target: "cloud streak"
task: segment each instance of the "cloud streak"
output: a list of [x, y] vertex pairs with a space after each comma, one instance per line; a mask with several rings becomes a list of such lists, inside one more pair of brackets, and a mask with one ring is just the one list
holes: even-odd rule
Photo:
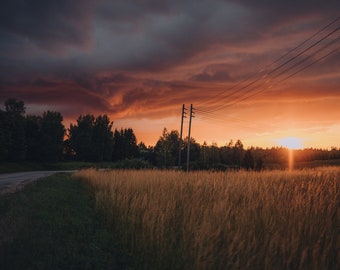
[[[240, 84], [239, 100], [234, 107], [252, 106], [256, 109], [258, 103], [277, 100], [279, 92], [280, 103], [295, 100], [321, 100], [339, 96], [339, 51], [326, 58], [290, 79], [280, 83], [273, 79], [275, 73], [262, 79], [263, 74], [257, 72], [310, 36], [339, 15], [340, 1], [286, 1], [276, 2], [263, 0], [259, 1], [216, 0], [212, 1], [142, 1], [136, 0], [98, 1], [86, 0], [81, 3], [70, 1], [34, 1], [4, 0], [0, 13], [0, 101], [12, 96], [24, 100], [28, 106], [62, 108], [65, 118], [73, 119], [84, 113], [107, 113], [113, 118], [159, 119], [176, 116], [182, 103], [221, 106], [231, 101], [227, 98], [236, 90], [235, 85]], [[246, 100], [241, 98], [253, 93], [250, 87], [241, 88], [248, 83], [257, 78], [261, 79], [255, 86], [267, 90]], [[322, 42], [336, 41], [327, 50], [339, 47], [339, 30]], [[306, 64], [311, 62], [327, 53], [326, 49], [319, 54], [314, 50]], [[339, 20], [332, 29], [339, 27]], [[298, 57], [294, 63], [303, 59]], [[325, 105], [322, 109], [328, 111]]]

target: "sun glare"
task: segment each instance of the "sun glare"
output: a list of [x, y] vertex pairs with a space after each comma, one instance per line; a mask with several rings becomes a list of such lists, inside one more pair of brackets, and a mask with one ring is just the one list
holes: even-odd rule
[[290, 149], [301, 149], [302, 147], [302, 140], [300, 138], [294, 137], [284, 137], [286, 138], [281, 138], [277, 140], [278, 145], [286, 147]]
[[288, 148], [288, 167], [289, 171], [292, 171], [294, 168], [294, 149], [301, 149], [302, 147], [302, 141], [300, 138], [294, 137], [285, 137], [277, 140], [278, 145], [283, 146]]

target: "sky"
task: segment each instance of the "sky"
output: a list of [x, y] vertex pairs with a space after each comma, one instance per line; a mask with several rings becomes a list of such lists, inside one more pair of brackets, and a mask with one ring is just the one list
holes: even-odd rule
[[164, 128], [180, 131], [182, 103], [186, 109], [183, 133], [184, 137], [188, 135], [189, 109], [193, 103], [193, 113], [191, 135], [199, 143], [224, 145], [230, 141], [240, 139], [246, 147], [254, 146], [265, 147], [279, 146], [283, 138], [296, 138], [304, 148], [311, 147], [323, 148], [340, 147], [340, 1], [334, 0], [269, 1], [233, 0], [147, 0], [83, 1], [3, 0], [0, 14], [0, 103], [11, 97], [25, 101], [27, 114], [41, 114], [46, 110], [59, 111], [63, 115], [66, 128], [82, 114], [107, 114], [114, 123], [113, 128], [133, 128], [138, 141], [143, 141], [147, 145], [155, 145]]

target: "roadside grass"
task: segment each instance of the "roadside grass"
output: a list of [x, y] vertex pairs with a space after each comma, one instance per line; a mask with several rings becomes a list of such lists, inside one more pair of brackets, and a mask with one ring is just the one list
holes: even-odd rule
[[127, 159], [116, 162], [86, 162], [74, 161], [52, 162], [10, 162], [0, 163], [0, 173], [22, 172], [25, 171], [34, 171], [57, 170], [77, 170], [89, 168], [104, 169], [137, 169], [152, 168], [152, 165], [146, 161], [138, 159]]
[[73, 161], [69, 162], [57, 162], [53, 163], [35, 162], [10, 162], [0, 163], [0, 173], [22, 172], [25, 171], [34, 171], [55, 170], [74, 170], [88, 168], [92, 168], [100, 166], [110, 166], [107, 164], [94, 163], [86, 162], [76, 162]]
[[114, 235], [106, 229], [95, 209], [94, 193], [81, 181], [76, 180], [68, 174], [59, 174], [37, 181], [28, 185], [22, 190], [14, 194], [0, 196], [0, 266], [1, 270], [12, 269], [131, 269], [128, 257], [121, 253], [121, 249], [117, 243]]

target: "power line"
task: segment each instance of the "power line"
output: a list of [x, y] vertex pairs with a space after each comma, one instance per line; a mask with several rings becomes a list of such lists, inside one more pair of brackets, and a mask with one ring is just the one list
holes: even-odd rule
[[[250, 95], [245, 96], [240, 99], [237, 100], [224, 106], [226, 108], [234, 105], [252, 97], [266, 91], [271, 87], [277, 84], [285, 81], [294, 76], [302, 71], [319, 62], [326, 58], [332, 54], [340, 50], [340, 47], [337, 48], [320, 57], [316, 59], [312, 62], [305, 66], [304, 66], [292, 73], [278, 81], [272, 84], [266, 88], [258, 89], [258, 91], [256, 92], [250, 93]], [[215, 112], [212, 110], [207, 110], [203, 108], [197, 108], [199, 119], [203, 116], [203, 120], [204, 118], [209, 120], [210, 117], [210, 123], [212, 119], [216, 125], [217, 123], [218, 125], [217, 119], [221, 119], [219, 123], [223, 123], [224, 122], [219, 115], [215, 113], [217, 110]], [[231, 119], [236, 120], [231, 117], [224, 116], [224, 119], [227, 118]], [[280, 73], [277, 77], [281, 75]]]
[[[275, 61], [256, 72], [255, 75], [262, 73], [269, 67], [270, 67], [282, 60], [293, 52], [296, 51], [313, 38], [317, 36], [317, 35], [325, 30], [336, 22], [340, 19], [340, 17], [338, 17], [330, 23], [328, 24], [320, 30], [291, 50], [282, 56], [275, 60]], [[228, 94], [224, 89], [222, 95], [221, 94], [217, 94], [214, 98], [216, 98], [218, 103], [224, 95], [225, 98], [231, 97], [241, 90], [243, 90], [261, 80], [269, 75], [269, 73], [273, 73], [274, 71], [279, 69], [280, 68], [275, 68], [275, 69], [271, 71], [267, 71], [263, 76], [252, 81], [246, 85], [229, 94]], [[300, 55], [306, 52], [312, 48], [316, 46], [316, 45], [339, 29], [339, 26], [338, 28], [332, 31], [324, 36], [306, 49], [299, 53]], [[231, 90], [235, 88], [243, 83], [246, 83], [249, 79], [249, 77], [255, 77], [250, 75], [247, 79], [238, 83], [232, 87], [227, 90]], [[282, 67], [288, 63], [294, 58], [297, 56], [293, 56], [295, 57], [291, 58], [283, 64], [279, 66]], [[208, 103], [212, 103], [211, 101]]]
[[196, 115], [197, 119], [201, 120], [207, 123], [216, 125], [221, 126], [227, 126], [236, 125], [245, 129], [250, 129], [256, 131], [262, 131], [266, 130], [264, 129], [269, 127], [268, 124], [254, 127], [253, 125], [253, 121], [249, 121], [242, 119], [234, 117], [231, 117], [227, 115], [222, 115], [222, 116], [218, 114], [209, 112], [205, 112], [204, 110], [195, 108]]
[[[329, 28], [339, 21], [340, 16], [316, 32], [311, 36], [289, 51], [282, 56], [278, 58], [270, 64], [266, 66], [244, 80], [239, 82], [227, 90], [223, 90], [211, 99], [203, 103], [199, 103], [195, 109], [197, 113], [197, 118], [210, 124], [214, 124], [220, 126], [235, 124], [244, 128], [249, 129], [259, 130], [259, 127], [254, 128], [249, 125], [244, 125], [244, 120], [223, 115], [217, 114], [218, 111], [234, 105], [270, 89], [277, 84], [285, 81], [340, 50], [340, 46], [333, 47], [340, 40], [340, 36], [333, 36], [339, 31], [340, 27]], [[225, 98], [229, 98], [235, 96], [233, 100], [226, 103], [222, 103]], [[231, 94], [229, 90], [234, 90]], [[256, 78], [257, 75], [261, 76]], [[271, 69], [267, 68], [274, 67]], [[246, 92], [242, 90], [247, 90]]]
[[[240, 93], [236, 98], [242, 100], [246, 99], [245, 95], [249, 94], [249, 93], [258, 89], [259, 85], [265, 78], [269, 77], [264, 83], [269, 82], [280, 75], [289, 72], [293, 68], [304, 62], [326, 48], [331, 44], [337, 43], [338, 38], [330, 42], [317, 51], [306, 56], [304, 60], [300, 60], [299, 63], [294, 63], [292, 62], [307, 52], [311, 50], [319, 44], [320, 44], [339, 30], [339, 27], [336, 28], [329, 31], [317, 40], [311, 45], [296, 54], [277, 67], [273, 69], [268, 71], [262, 76], [251, 81], [237, 89], [231, 93], [229, 93], [226, 91], [236, 88], [242, 84], [247, 82], [248, 78], [244, 81], [238, 83], [232, 87], [227, 90], [223, 90], [223, 93], [219, 93], [212, 99], [205, 103], [212, 104], [212, 105], [204, 107], [212, 112], [220, 110], [230, 106], [230, 102], [226, 104], [225, 103], [221, 104], [221, 100], [225, 98], [229, 98], [239, 93], [240, 91], [248, 89], [247, 93]], [[279, 62], [286, 56], [299, 49], [305, 44], [313, 38], [323, 31], [328, 28], [340, 19], [339, 17], [318, 31], [306, 40], [291, 50], [283, 56], [282, 56], [269, 65], [267, 67]], [[283, 71], [271, 78], [269, 76], [289, 64], [289, 63], [293, 64], [287, 68]], [[234, 100], [233, 104], [240, 102]], [[301, 71], [305, 69], [306, 68], [301, 68]], [[262, 73], [260, 71], [255, 74]], [[249, 87], [253, 87], [250, 90]], [[218, 100], [214, 100], [218, 98]]]
[[[329, 44], [326, 45], [326, 46], [296, 63], [277, 74], [271, 78], [270, 77], [265, 80], [264, 81], [265, 77], [260, 78], [250, 83], [234, 92], [228, 96], [231, 97], [237, 94], [234, 98], [232, 102], [230, 101], [226, 103], [222, 103], [222, 98], [216, 105], [212, 107], [205, 107], [206, 109], [212, 111], [210, 112], [215, 112], [226, 108], [241, 102], [242, 101], [265, 91], [269, 88], [276, 84], [275, 79], [279, 77], [279, 76], [283, 76], [297, 67], [300, 66], [310, 58], [314, 57], [318, 54], [323, 51], [327, 48]], [[305, 67], [300, 67], [297, 72], [294, 72], [294, 76], [295, 75], [300, 72], [313, 65], [315, 63], [319, 62], [319, 60], [313, 62], [313, 64], [309, 64]], [[327, 56], [337, 51], [339, 49], [337, 48], [334, 50], [332, 50], [332, 53], [328, 53]], [[337, 40], [330, 42], [333, 44], [340, 39], [335, 39]], [[239, 93], [242, 90], [248, 90], [245, 92]], [[289, 73], [287, 77], [292, 77]], [[322, 57], [323, 59], [327, 57]], [[262, 89], [258, 88], [262, 87]]]
[[272, 64], [274, 64], [282, 59], [286, 56], [288, 55], [294, 51], [298, 49], [311, 40], [320, 33], [327, 29], [329, 27], [337, 22], [340, 18], [340, 17], [337, 17], [337, 18], [330, 22], [330, 23], [323, 27], [308, 38], [295, 47], [290, 50], [286, 53], [273, 62]]
[[[340, 16], [323, 27], [308, 38], [271, 63], [245, 79], [237, 83], [228, 89], [223, 89], [209, 100], [199, 103], [194, 109], [192, 103], [190, 107], [190, 115], [188, 136], [187, 171], [189, 167], [190, 141], [191, 129], [191, 121], [195, 110], [197, 118], [208, 123], [223, 126], [232, 124], [236, 124], [247, 129], [258, 130], [262, 128], [247, 125], [247, 121], [225, 115], [221, 116], [217, 112], [234, 105], [270, 89], [277, 84], [283, 82], [340, 50], [338, 45], [335, 49], [334, 46], [340, 40], [340, 36], [332, 37], [339, 31], [340, 27], [331, 28], [334, 24], [340, 20]], [[234, 97], [232, 101], [225, 102], [226, 98]], [[232, 92], [229, 90], [235, 90]]]

